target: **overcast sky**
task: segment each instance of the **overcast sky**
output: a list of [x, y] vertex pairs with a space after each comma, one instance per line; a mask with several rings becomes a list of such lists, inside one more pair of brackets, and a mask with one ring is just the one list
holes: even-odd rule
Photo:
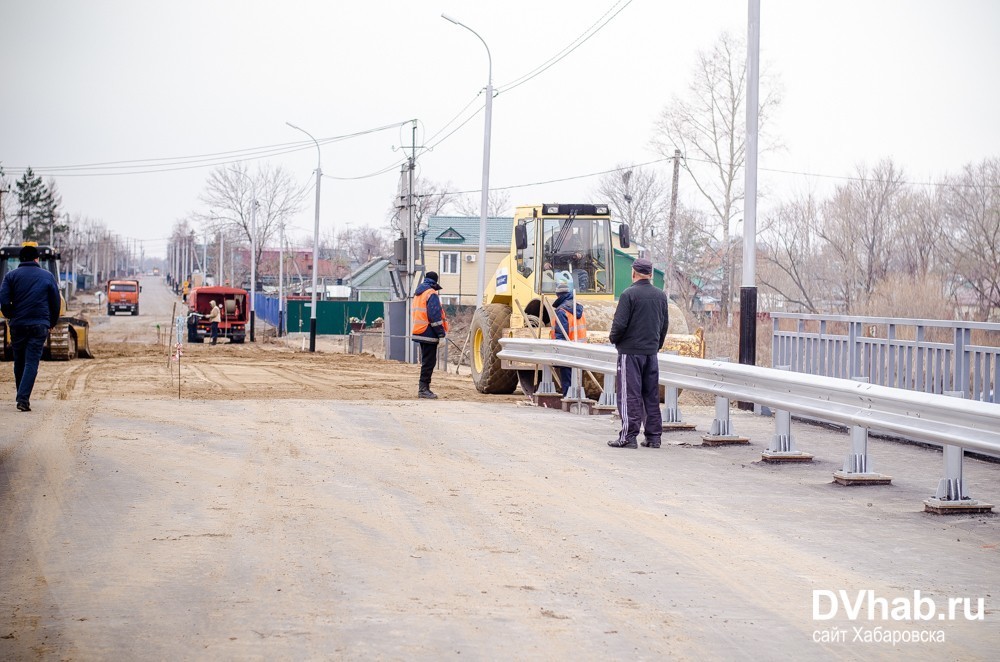
[[[0, 161], [13, 181], [25, 165], [56, 178], [66, 211], [102, 220], [114, 232], [143, 240], [147, 255], [162, 254], [173, 223], [194, 211], [207, 211], [198, 200], [210, 168], [189, 162], [170, 172], [78, 176], [92, 171], [54, 167], [208, 155], [297, 142], [305, 138], [284, 123], [295, 123], [321, 139], [419, 119], [418, 144], [425, 144], [471, 102], [462, 119], [480, 105], [487, 76], [486, 51], [473, 34], [440, 18], [444, 11], [475, 29], [491, 47], [495, 85], [501, 87], [536, 68], [608, 15], [622, 9], [608, 24], [554, 67], [494, 99], [491, 187], [506, 187], [584, 175], [659, 158], [649, 145], [654, 121], [667, 102], [689, 84], [696, 51], [709, 49], [723, 30], [746, 34], [746, 0], [507, 0], [503, 2], [424, 1], [94, 0], [0, 0], [0, 61], [3, 65]], [[857, 165], [891, 156], [913, 182], [925, 182], [1000, 152], [1000, 2], [989, 0], [840, 0], [836, 1], [761, 0], [761, 48], [764, 65], [781, 80], [784, 102], [771, 128], [784, 149], [761, 156], [760, 184], [770, 192], [760, 211], [795, 191], [825, 191]], [[352, 224], [386, 225], [386, 211], [397, 187], [398, 168], [360, 181], [322, 180], [321, 231]], [[483, 120], [482, 113], [419, 159], [419, 174], [460, 192], [480, 188]], [[323, 173], [335, 177], [357, 177], [387, 168], [403, 158], [397, 147], [411, 142], [408, 125], [322, 146]], [[510, 191], [512, 204], [591, 200], [597, 176], [517, 188]], [[300, 151], [269, 157], [306, 186], [317, 164], [311, 142]], [[314, 214], [311, 196], [292, 222], [292, 235], [302, 243], [310, 239]], [[678, 187], [685, 203], [698, 204], [691, 186]]]

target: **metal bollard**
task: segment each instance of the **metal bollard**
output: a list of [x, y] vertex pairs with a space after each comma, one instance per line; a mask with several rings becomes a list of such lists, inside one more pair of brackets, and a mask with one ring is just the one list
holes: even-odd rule
[[[943, 448], [944, 468], [944, 477], [939, 480], [938, 486], [934, 497], [925, 500], [925, 511], [940, 514], [961, 514], [991, 512], [993, 506], [970, 498], [967, 493], [963, 475], [963, 467], [964, 449], [959, 446], [945, 444]], [[953, 397], [964, 398], [964, 391], [944, 391], [945, 395]]]
[[[892, 477], [872, 471], [872, 466], [868, 453], [868, 427], [853, 425], [851, 429], [851, 451], [845, 459], [842, 470], [834, 472], [834, 478], [837, 483], [845, 486], [860, 485], [887, 485], [891, 483]], [[869, 378], [862, 376], [853, 376], [852, 380], [863, 383], [869, 383]]]
[[[812, 462], [812, 455], [798, 450], [791, 432], [791, 416], [789, 411], [781, 410], [775, 410], [775, 432], [767, 448], [762, 454], [762, 461], [773, 463], [786, 462]], [[792, 369], [790, 365], [775, 366], [778, 369], [788, 371]]]
[[[709, 446], [724, 445], [749, 444], [749, 438], [733, 434], [730, 416], [730, 402], [728, 397], [716, 396], [716, 415], [711, 424], [710, 432], [702, 437], [703, 445]], [[721, 362], [730, 362], [726, 356], [714, 360]]]

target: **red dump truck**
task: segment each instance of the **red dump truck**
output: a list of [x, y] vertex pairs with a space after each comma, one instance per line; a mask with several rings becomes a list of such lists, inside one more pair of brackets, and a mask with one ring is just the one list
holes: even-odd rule
[[242, 289], [228, 287], [206, 286], [191, 289], [187, 298], [189, 313], [187, 324], [189, 342], [204, 342], [210, 335], [210, 325], [208, 318], [211, 308], [211, 301], [215, 301], [220, 309], [219, 338], [228, 338], [233, 343], [244, 343], [248, 318], [248, 292]]

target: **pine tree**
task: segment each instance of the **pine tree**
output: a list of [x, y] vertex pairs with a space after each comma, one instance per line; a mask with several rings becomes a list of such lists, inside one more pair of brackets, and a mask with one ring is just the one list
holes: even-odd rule
[[23, 240], [34, 240], [36, 232], [35, 226], [40, 216], [40, 205], [45, 194], [45, 186], [40, 176], [35, 175], [30, 166], [16, 183], [18, 203], [18, 224]]
[[61, 200], [55, 181], [50, 179], [47, 185], [30, 167], [16, 183], [19, 208], [18, 213], [18, 221], [23, 241], [35, 241], [46, 244], [55, 233], [65, 232], [69, 227], [58, 223]]

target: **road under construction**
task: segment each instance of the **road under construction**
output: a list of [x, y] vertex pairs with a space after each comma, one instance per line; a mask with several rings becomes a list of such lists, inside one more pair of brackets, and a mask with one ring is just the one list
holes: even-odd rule
[[[733, 426], [752, 440], [750, 446], [706, 448], [699, 441], [715, 414], [709, 405], [686, 405], [683, 414], [699, 429], [665, 434], [662, 449], [616, 450], [605, 446], [617, 428], [609, 417], [579, 416], [528, 406], [522, 395], [479, 395], [468, 377], [435, 372], [436, 402], [416, 400], [417, 367], [361, 355], [299, 351], [296, 341], [184, 346], [179, 374], [164, 345], [178, 301], [158, 280], [146, 278], [139, 316], [92, 318], [94, 360], [42, 363], [30, 413], [15, 412], [10, 363], [0, 372], [0, 392], [8, 405], [0, 440], [0, 659], [480, 659], [849, 659], [901, 655], [911, 659], [993, 659], [1000, 640], [1000, 519], [990, 514], [939, 516], [922, 511], [942, 472], [940, 450], [873, 438], [870, 451], [878, 470], [894, 476], [890, 486], [843, 487], [832, 480], [849, 448], [848, 434], [795, 422], [797, 445], [815, 456], [810, 464], [772, 465], [759, 461], [774, 421], [734, 409]], [[1000, 464], [967, 458], [964, 478], [976, 496], [997, 503]]]

